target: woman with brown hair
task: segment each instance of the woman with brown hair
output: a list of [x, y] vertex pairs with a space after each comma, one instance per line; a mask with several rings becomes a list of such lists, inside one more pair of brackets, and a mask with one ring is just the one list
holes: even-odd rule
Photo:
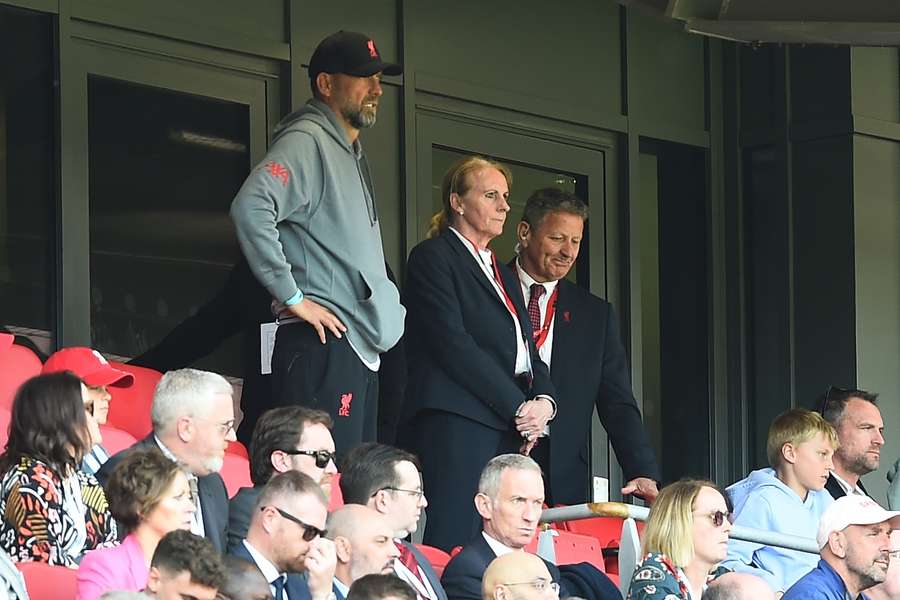
[[84, 399], [87, 395], [86, 388], [74, 374], [64, 372], [37, 376], [25, 382], [18, 390], [13, 403], [8, 443], [0, 461], [0, 470], [4, 473], [0, 487], [0, 545], [15, 561], [36, 561], [75, 567], [84, 553], [98, 547], [115, 544], [116, 527], [108, 508], [106, 497], [96, 478], [79, 470], [78, 466], [91, 447], [98, 428]]
[[472, 503], [482, 468], [495, 455], [512, 452], [530, 453], [556, 411], [549, 371], [535, 351], [530, 323], [514, 273], [489, 250], [491, 240], [502, 233], [510, 206], [507, 201], [512, 177], [507, 167], [483, 157], [469, 156], [455, 163], [442, 179], [443, 209], [433, 217], [428, 238], [413, 249], [408, 260], [404, 302], [408, 310], [406, 329], [410, 373], [405, 412], [408, 443], [422, 459], [424, 484], [430, 499], [424, 542], [447, 550], [464, 543], [481, 528]]
[[151, 559], [160, 540], [167, 533], [176, 529], [189, 529], [195, 508], [192, 500], [187, 476], [177, 463], [167, 458], [156, 447], [130, 451], [115, 468], [106, 485], [112, 514], [128, 534], [118, 547], [99, 550], [87, 554], [81, 564], [77, 577], [77, 600], [94, 600], [109, 590], [127, 590], [140, 591], [146, 586]]

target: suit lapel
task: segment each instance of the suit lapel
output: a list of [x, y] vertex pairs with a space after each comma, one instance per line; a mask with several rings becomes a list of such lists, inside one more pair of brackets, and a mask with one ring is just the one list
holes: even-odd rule
[[454, 251], [470, 273], [480, 286], [487, 291], [491, 298], [502, 304], [503, 304], [496, 291], [489, 281], [486, 278], [484, 273], [476, 262], [476, 260], [454, 232], [447, 230], [442, 234], [453, 251]]
[[[567, 363], [563, 355], [566, 351], [566, 349], [571, 347], [570, 338], [572, 331], [570, 323], [572, 317], [571, 312], [571, 297], [567, 288], [570, 284], [565, 280], [560, 280], [557, 284], [558, 293], [556, 301], [556, 312], [554, 316], [553, 327], [553, 346], [551, 354], [551, 365], [556, 365], [558, 371], [562, 365]], [[554, 370], [551, 366], [551, 375]]]

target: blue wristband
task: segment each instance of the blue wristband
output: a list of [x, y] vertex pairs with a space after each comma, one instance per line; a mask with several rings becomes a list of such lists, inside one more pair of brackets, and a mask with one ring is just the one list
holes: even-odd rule
[[295, 305], [301, 301], [304, 297], [302, 292], [299, 289], [296, 293], [286, 300], [284, 301], [284, 305], [289, 306]]

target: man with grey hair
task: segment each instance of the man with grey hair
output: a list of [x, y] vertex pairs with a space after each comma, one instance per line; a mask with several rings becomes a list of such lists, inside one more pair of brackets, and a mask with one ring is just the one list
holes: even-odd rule
[[[519, 454], [505, 454], [493, 458], [482, 471], [476, 496], [474, 500], [476, 509], [481, 516], [483, 531], [467, 544], [460, 553], [453, 557], [444, 570], [441, 581], [449, 600], [482, 600], [482, 577], [488, 566], [496, 557], [522, 550], [532, 539], [536, 533], [544, 499], [544, 487], [540, 469], [536, 462], [530, 458]], [[547, 563], [553, 581], [559, 581], [560, 573], [554, 565]]]
[[[181, 369], [166, 373], [159, 382], [154, 393], [151, 411], [153, 430], [148, 437], [138, 442], [133, 448], [157, 447], [170, 459], [181, 464], [188, 474], [191, 493], [196, 509], [192, 519], [191, 532], [209, 539], [219, 552], [225, 551], [228, 516], [228, 497], [224, 483], [218, 472], [222, 467], [227, 443], [235, 440], [232, 389], [230, 383], [218, 374], [192, 369]], [[130, 449], [126, 449], [110, 458], [96, 475], [104, 487], [114, 468]]]

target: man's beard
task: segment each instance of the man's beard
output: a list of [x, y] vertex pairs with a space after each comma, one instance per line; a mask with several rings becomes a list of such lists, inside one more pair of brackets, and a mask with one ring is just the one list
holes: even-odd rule
[[219, 457], [211, 457], [213, 458], [208, 458], [203, 461], [203, 467], [206, 468], [209, 473], [216, 473], [220, 472], [223, 466], [224, 459]]
[[878, 457], [870, 457], [867, 452], [862, 453], [854, 457], [850, 457], [844, 456], [838, 449], [838, 454], [849, 472], [862, 476], [874, 471], [878, 468], [880, 462]]
[[361, 106], [356, 108], [345, 107], [342, 113], [345, 120], [355, 129], [362, 129], [369, 128], [375, 125], [377, 118], [377, 109], [368, 109]]

